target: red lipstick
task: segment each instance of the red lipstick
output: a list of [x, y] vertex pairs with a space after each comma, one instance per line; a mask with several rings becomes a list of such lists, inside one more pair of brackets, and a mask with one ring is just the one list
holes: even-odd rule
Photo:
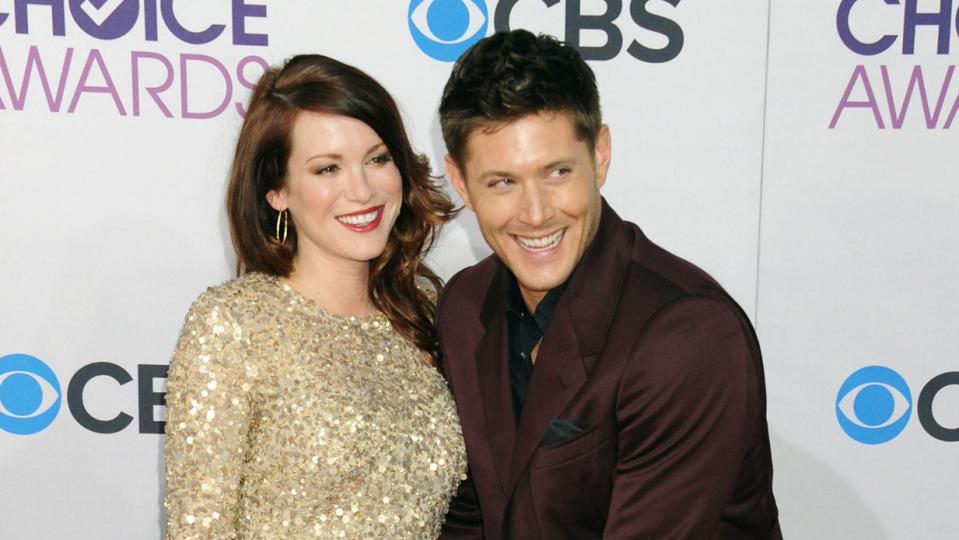
[[[337, 221], [349, 230], [360, 233], [372, 231], [377, 229], [382, 220], [384, 212], [384, 204], [378, 206], [369, 208], [346, 214], [336, 216]], [[357, 218], [368, 215], [375, 213], [371, 221], [351, 219], [349, 218]]]

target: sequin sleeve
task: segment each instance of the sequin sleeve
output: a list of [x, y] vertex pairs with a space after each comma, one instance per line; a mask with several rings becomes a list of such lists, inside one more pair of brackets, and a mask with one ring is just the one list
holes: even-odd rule
[[217, 538], [236, 538], [235, 521], [239, 510], [241, 471], [247, 451], [247, 438], [252, 416], [251, 394], [257, 369], [248, 363], [245, 352], [249, 349], [249, 338], [231, 312], [229, 298], [222, 290], [213, 289], [201, 295], [189, 310], [170, 367], [166, 400], [167, 414], [165, 449], [166, 485], [165, 506], [168, 539]]

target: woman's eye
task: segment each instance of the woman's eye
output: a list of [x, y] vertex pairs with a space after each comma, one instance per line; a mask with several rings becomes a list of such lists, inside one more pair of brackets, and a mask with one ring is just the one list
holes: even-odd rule
[[329, 175], [334, 173], [339, 170], [339, 166], [335, 164], [331, 164], [317, 169], [314, 174], [323, 175]]
[[380, 165], [388, 163], [392, 161], [392, 157], [388, 154], [381, 154], [373, 157], [370, 162], [374, 164]]

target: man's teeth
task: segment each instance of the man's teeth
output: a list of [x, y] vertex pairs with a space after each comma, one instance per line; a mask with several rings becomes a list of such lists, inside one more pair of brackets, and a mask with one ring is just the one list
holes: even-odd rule
[[378, 213], [378, 209], [365, 214], [346, 216], [337, 217], [337, 220], [345, 224], [360, 226], [366, 225], [374, 221]]
[[550, 249], [556, 246], [562, 238], [565, 229], [561, 229], [551, 235], [539, 238], [531, 238], [519, 236], [518, 235], [514, 236], [521, 247], [528, 251], [542, 251]]

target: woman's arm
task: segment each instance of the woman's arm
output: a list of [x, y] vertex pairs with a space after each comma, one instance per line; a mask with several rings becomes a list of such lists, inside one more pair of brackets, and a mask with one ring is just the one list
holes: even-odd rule
[[213, 290], [205, 293], [191, 306], [170, 366], [166, 404], [167, 411], [165, 448], [166, 484], [165, 506], [168, 539], [203, 538], [236, 538], [235, 522], [239, 504], [239, 489], [252, 411], [250, 396], [257, 370], [248, 361], [249, 337], [231, 315], [225, 302]]

